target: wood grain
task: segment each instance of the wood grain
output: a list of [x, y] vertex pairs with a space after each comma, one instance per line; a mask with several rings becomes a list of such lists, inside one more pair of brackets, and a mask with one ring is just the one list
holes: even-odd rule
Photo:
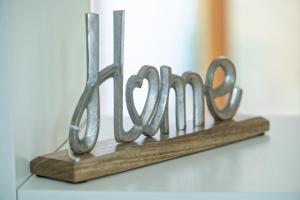
[[96, 146], [92, 152], [87, 154], [81, 155], [79, 162], [75, 162], [69, 159], [67, 151], [65, 150], [40, 156], [31, 161], [30, 168], [32, 173], [41, 176], [75, 183], [92, 179], [103, 176], [109, 175], [144, 166], [175, 158], [197, 152], [209, 149], [239, 141], [256, 136], [261, 135], [269, 129], [269, 121], [262, 117], [246, 117], [239, 116], [233, 120], [220, 122], [206, 121], [205, 127], [189, 128], [185, 131], [178, 132], [173, 131], [169, 134], [157, 134], [154, 138], [149, 138], [142, 136], [135, 142], [120, 144], [116, 143], [114, 139], [106, 140], [98, 142]]

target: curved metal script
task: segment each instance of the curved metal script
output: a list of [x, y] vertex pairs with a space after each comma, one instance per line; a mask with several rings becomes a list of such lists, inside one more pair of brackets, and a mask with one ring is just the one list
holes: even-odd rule
[[[99, 131], [100, 117], [99, 86], [108, 79], [112, 78], [114, 82], [114, 133], [116, 141], [120, 143], [134, 141], [142, 134], [149, 136], [155, 135], [159, 128], [162, 133], [169, 133], [168, 107], [169, 89], [174, 88], [176, 96], [176, 126], [178, 130], [184, 130], [186, 127], [185, 92], [186, 85], [190, 84], [193, 90], [193, 118], [194, 126], [202, 126], [204, 123], [204, 96], [206, 96], [208, 107], [213, 117], [217, 120], [224, 120], [231, 119], [235, 114], [239, 106], [242, 94], [242, 90], [235, 87], [236, 72], [233, 63], [225, 57], [219, 57], [212, 62], [207, 73], [205, 85], [199, 75], [193, 72], [186, 72], [181, 76], [173, 74], [171, 68], [167, 66], [161, 66], [159, 74], [155, 67], [149, 66], [143, 66], [136, 75], [131, 76], [127, 82], [126, 87], [126, 104], [133, 126], [129, 131], [124, 131], [123, 124], [123, 72], [124, 38], [124, 11], [114, 11], [114, 63], [99, 72], [99, 19], [97, 14], [90, 13], [86, 15], [87, 49], [87, 79], [86, 86], [77, 104], [70, 124], [69, 139], [70, 148], [74, 154], [81, 154], [91, 151], [94, 147], [97, 141]], [[136, 87], [141, 88], [144, 80], [148, 80], [149, 88], [147, 98], [141, 114], [138, 114], [134, 103], [133, 92]], [[213, 87], [214, 72], [218, 67], [222, 68], [225, 74], [224, 82], [217, 88]], [[214, 98], [229, 94], [229, 99], [227, 105], [221, 109], [216, 106]], [[80, 139], [79, 132], [80, 132], [79, 125], [83, 114], [86, 109], [87, 113], [87, 122], [84, 136]]]

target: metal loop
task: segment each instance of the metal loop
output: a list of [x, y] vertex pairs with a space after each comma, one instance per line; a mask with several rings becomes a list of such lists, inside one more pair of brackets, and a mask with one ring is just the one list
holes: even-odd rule
[[[98, 137], [100, 117], [99, 95], [99, 91], [95, 87], [98, 77], [98, 71], [99, 61], [98, 57], [99, 51], [99, 19], [97, 14], [90, 13], [86, 15], [87, 53], [87, 81], [85, 89], [78, 102], [73, 115], [69, 131], [69, 141], [71, 150], [76, 154], [79, 154], [91, 151], [95, 145]], [[82, 139], [80, 139], [79, 134], [79, 130], [71, 127], [79, 127], [82, 116], [85, 108], [87, 112], [87, 121], [85, 133]]]
[[[236, 73], [234, 65], [230, 60], [225, 57], [219, 57], [214, 59], [210, 65], [206, 76], [206, 80], [205, 84], [207, 89], [206, 95], [206, 99], [209, 110], [215, 120], [225, 120], [232, 119], [236, 113], [239, 107], [242, 95], [242, 90], [235, 86], [236, 77]], [[222, 68], [224, 72], [224, 80], [222, 84], [216, 88], [213, 88], [213, 83], [215, 71], [216, 71], [218, 67]], [[228, 101], [224, 108], [218, 108], [215, 102], [215, 98], [219, 96], [223, 96], [229, 94]]]
[[[128, 111], [128, 112], [133, 123], [137, 125], [142, 125], [147, 124], [150, 120], [155, 110], [157, 99], [159, 87], [159, 77], [158, 72], [155, 67], [149, 66], [143, 66], [139, 71], [137, 75], [134, 75], [129, 78], [126, 85], [126, 103]], [[134, 103], [133, 94], [134, 89], [137, 87], [141, 88], [143, 83], [144, 78], [148, 81], [149, 85], [147, 97], [145, 104], [141, 113], [141, 115], [139, 115], [136, 109], [136, 107]]]

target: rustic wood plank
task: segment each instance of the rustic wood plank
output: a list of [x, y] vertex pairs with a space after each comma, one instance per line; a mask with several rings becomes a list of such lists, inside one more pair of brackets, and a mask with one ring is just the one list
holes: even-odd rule
[[136, 168], [160, 162], [182, 156], [228, 144], [263, 134], [265, 131], [269, 130], [269, 121], [262, 117], [247, 117], [237, 116], [234, 120], [219, 122], [208, 121], [204, 127], [193, 128], [189, 128], [185, 131], [178, 132], [173, 131], [169, 134], [157, 134], [154, 138], [149, 138], [142, 136], [137, 141], [125, 144], [117, 144], [114, 139], [106, 140], [98, 142], [96, 146], [92, 152], [87, 154], [81, 155], [79, 162], [75, 162], [69, 159], [67, 151], [65, 150], [40, 156], [31, 161], [30, 168], [32, 173], [41, 176], [75, 183], [93, 179], [99, 177], [117, 173]]

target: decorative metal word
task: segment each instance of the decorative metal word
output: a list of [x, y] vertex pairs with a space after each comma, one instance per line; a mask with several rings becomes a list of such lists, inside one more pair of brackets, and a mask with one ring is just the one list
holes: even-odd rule
[[[175, 90], [176, 98], [176, 126], [178, 130], [184, 130], [186, 126], [185, 93], [186, 84], [190, 84], [193, 90], [193, 120], [194, 126], [200, 126], [204, 125], [204, 97], [205, 95], [209, 110], [215, 120], [227, 120], [233, 118], [239, 106], [242, 94], [242, 89], [235, 87], [236, 73], [235, 68], [232, 62], [228, 59], [224, 57], [220, 57], [212, 61], [209, 67], [206, 77], [205, 86], [199, 74], [192, 72], [185, 72], [180, 76], [173, 74], [171, 68], [167, 66], [160, 67], [160, 75], [155, 67], [151, 66], [143, 66], [136, 75], [131, 76], [127, 82], [126, 87], [126, 104], [133, 126], [129, 131], [124, 131], [123, 124], [123, 67], [124, 45], [124, 11], [114, 11], [114, 16], [113, 20], [114, 26], [114, 59], [113, 64], [105, 68], [99, 72], [99, 19], [97, 14], [90, 13], [86, 15], [87, 49], [87, 79], [86, 86], [75, 109], [71, 122], [69, 134], [69, 141], [72, 152], [77, 155], [91, 151], [94, 147], [97, 141], [100, 123], [100, 113], [99, 92], [98, 87], [109, 78], [113, 78], [114, 82], [114, 133], [116, 141], [122, 143], [136, 140], [140, 135], [151, 136], [155, 135], [159, 128], [162, 133], [169, 133], [168, 110], [168, 100], [170, 87]], [[135, 106], [133, 96], [133, 92], [136, 87], [140, 88], [145, 78], [149, 82], [149, 88], [147, 98], [143, 110], [139, 116]], [[224, 70], [224, 80], [222, 84], [215, 89], [213, 86], [214, 73], [219, 66]], [[87, 112], [87, 122], [84, 136], [80, 140], [79, 133], [79, 125], [85, 108]], [[215, 98], [229, 93], [227, 105], [220, 110], [216, 105]]]

